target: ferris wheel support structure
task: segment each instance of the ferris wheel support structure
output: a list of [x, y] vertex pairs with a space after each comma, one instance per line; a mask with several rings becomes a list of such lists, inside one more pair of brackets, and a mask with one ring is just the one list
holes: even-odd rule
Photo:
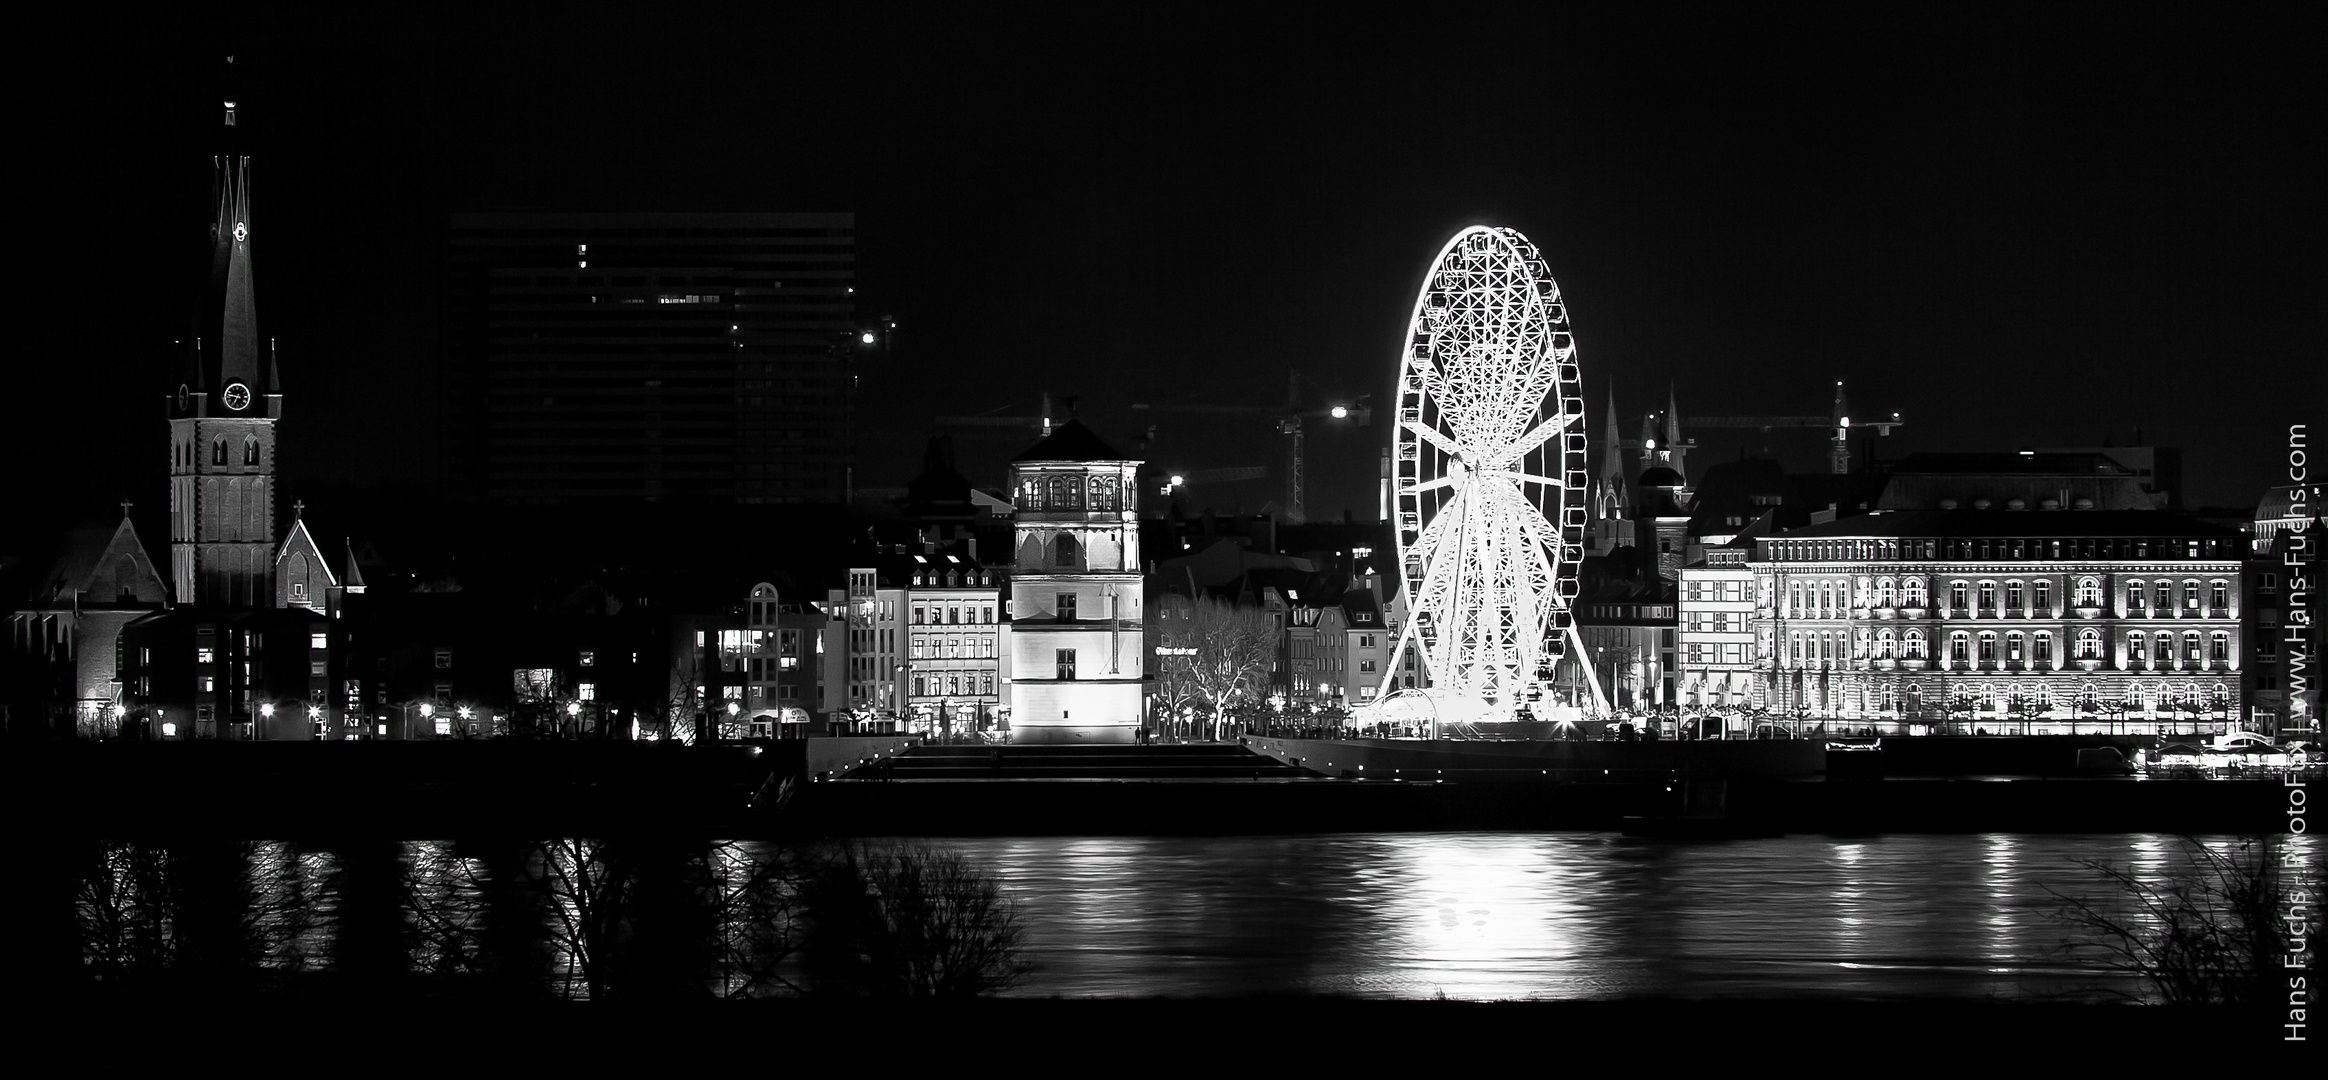
[[1533, 245], [1515, 230], [1475, 226], [1458, 233], [1441, 250], [1417, 295], [1399, 368], [1392, 473], [1393, 510], [1408, 611], [1375, 701], [1388, 704], [1405, 656], [1421, 657], [1433, 724], [1513, 714], [1549, 664], [1574, 648], [1598, 709], [1607, 703], [1571, 618], [1584, 521], [1585, 421], [1577, 354], [1563, 298]]

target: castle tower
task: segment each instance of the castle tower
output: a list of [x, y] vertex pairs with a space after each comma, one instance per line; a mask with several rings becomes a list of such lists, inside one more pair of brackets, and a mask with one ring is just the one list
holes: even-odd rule
[[248, 157], [240, 154], [234, 101], [226, 101], [221, 154], [215, 157], [210, 279], [193, 340], [184, 343], [177, 383], [167, 398], [171, 438], [170, 580], [177, 603], [214, 608], [253, 608], [271, 605], [276, 533], [274, 507], [277, 470], [275, 425], [281, 414], [281, 394], [271, 348], [257, 333], [251, 257], [252, 231]]
[[1079, 422], [1071, 419], [1014, 459], [1011, 469], [1016, 570], [1010, 581], [1011, 737], [1017, 743], [1131, 743], [1142, 719], [1145, 643], [1136, 499], [1138, 461], [1121, 456]]

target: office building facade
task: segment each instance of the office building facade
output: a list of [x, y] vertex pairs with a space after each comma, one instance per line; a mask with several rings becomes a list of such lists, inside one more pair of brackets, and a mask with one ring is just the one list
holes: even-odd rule
[[508, 506], [689, 501], [725, 504], [841, 504], [847, 500], [853, 355], [853, 214], [560, 214], [457, 214], [450, 223], [445, 385], [447, 488], [460, 501]]

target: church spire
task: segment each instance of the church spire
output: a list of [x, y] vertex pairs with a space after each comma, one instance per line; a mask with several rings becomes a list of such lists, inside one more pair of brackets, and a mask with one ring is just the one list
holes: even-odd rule
[[219, 380], [222, 385], [240, 381], [257, 393], [266, 393], [262, 379], [262, 342], [257, 329], [251, 253], [252, 226], [248, 156], [239, 153], [234, 100], [225, 101], [224, 152], [214, 158], [214, 188], [215, 212], [211, 237], [213, 246], [211, 303], [218, 305], [217, 346]]
[[1600, 472], [1596, 485], [1596, 518], [1611, 519], [1626, 516], [1626, 504], [1629, 485], [1623, 459], [1623, 443], [1612, 384], [1608, 394]]

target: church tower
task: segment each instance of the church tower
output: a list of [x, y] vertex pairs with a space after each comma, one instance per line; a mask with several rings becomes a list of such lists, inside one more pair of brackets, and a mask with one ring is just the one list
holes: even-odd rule
[[1071, 419], [1014, 459], [1011, 469], [1015, 532], [1015, 570], [1011, 580], [1011, 740], [1020, 743], [1131, 743], [1142, 719], [1144, 664], [1143, 586], [1136, 507], [1138, 462], [1116, 452], [1078, 421]]
[[240, 153], [235, 102], [226, 100], [220, 154], [214, 160], [210, 273], [193, 340], [183, 343], [177, 382], [168, 395], [171, 448], [170, 537], [171, 584], [177, 603], [209, 608], [271, 607], [275, 540], [276, 424], [281, 415], [281, 394], [271, 344], [260, 337], [256, 323], [251, 250], [253, 238], [248, 157]]

